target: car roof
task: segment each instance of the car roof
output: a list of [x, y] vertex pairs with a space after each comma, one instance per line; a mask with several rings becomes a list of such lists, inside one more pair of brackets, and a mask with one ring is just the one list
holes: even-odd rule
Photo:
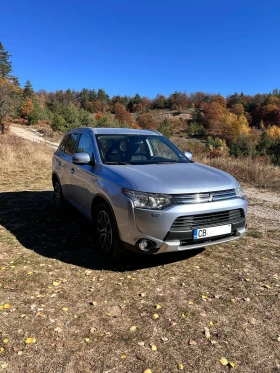
[[102, 128], [84, 127], [80, 127], [82, 128], [77, 128], [70, 131], [71, 133], [76, 131], [91, 132], [97, 135], [101, 134], [103, 135], [105, 134], [110, 135], [115, 134], [120, 135], [118, 134], [138, 135], [162, 135], [160, 132], [152, 130], [147, 129], [145, 130], [136, 129], [124, 128]]

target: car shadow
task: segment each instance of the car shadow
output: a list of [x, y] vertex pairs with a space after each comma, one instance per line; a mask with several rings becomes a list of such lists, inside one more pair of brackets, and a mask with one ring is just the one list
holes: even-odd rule
[[203, 249], [158, 255], [139, 255], [130, 253], [126, 253], [120, 259], [111, 261], [106, 260], [95, 248], [91, 233], [91, 222], [75, 209], [71, 206], [67, 204], [63, 212], [59, 213], [55, 210], [53, 202], [53, 193], [50, 191], [22, 191], [18, 192], [4, 192], [0, 193], [0, 224], [14, 235], [19, 242], [26, 248], [32, 250], [40, 255], [50, 258], [54, 258], [64, 262], [91, 269], [104, 269], [116, 271], [134, 270], [156, 266], [178, 261], [189, 258], [203, 251]]

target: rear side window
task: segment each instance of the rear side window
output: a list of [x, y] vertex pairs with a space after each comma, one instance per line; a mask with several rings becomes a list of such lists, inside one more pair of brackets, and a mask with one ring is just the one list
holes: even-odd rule
[[65, 153], [71, 156], [72, 155], [76, 152], [78, 136], [78, 134], [76, 133], [72, 134], [70, 134], [68, 138], [67, 142], [65, 146]]
[[65, 152], [65, 146], [67, 142], [69, 136], [67, 135], [65, 135], [62, 140], [60, 144], [60, 145], [59, 149], [63, 152]]

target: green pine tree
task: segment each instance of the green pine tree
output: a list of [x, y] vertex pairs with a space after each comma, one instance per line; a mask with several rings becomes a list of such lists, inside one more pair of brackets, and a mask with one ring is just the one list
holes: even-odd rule
[[33, 94], [34, 96], [34, 92], [31, 82], [28, 80], [27, 80], [24, 87], [23, 92], [23, 97], [26, 98], [32, 98]]
[[9, 60], [11, 56], [7, 53], [9, 52], [5, 50], [3, 45], [0, 41], [0, 76], [6, 78], [4, 77], [9, 77], [11, 72], [12, 72], [12, 64]]

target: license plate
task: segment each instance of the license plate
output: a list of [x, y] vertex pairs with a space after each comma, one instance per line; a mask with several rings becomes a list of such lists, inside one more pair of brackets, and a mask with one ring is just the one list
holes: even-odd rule
[[205, 228], [195, 229], [193, 230], [194, 234], [194, 239], [201, 239], [216, 236], [227, 234], [231, 233], [231, 224], [229, 224], [227, 225], [220, 226], [214, 227]]

